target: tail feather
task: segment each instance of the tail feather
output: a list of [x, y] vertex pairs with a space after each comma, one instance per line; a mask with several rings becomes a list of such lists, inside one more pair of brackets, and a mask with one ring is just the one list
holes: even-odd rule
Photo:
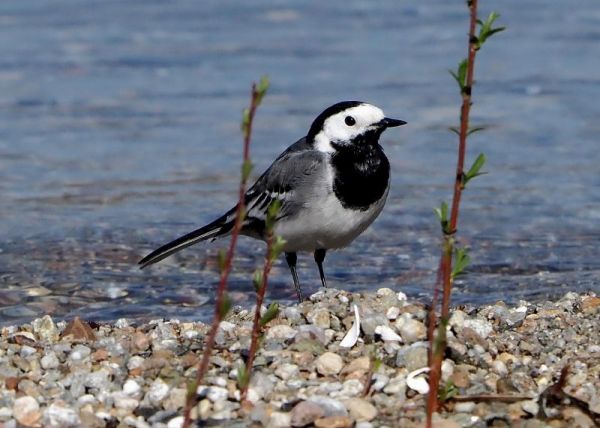
[[141, 269], [160, 261], [169, 256], [179, 251], [196, 243], [224, 235], [232, 230], [234, 219], [231, 214], [234, 214], [234, 208], [224, 215], [211, 223], [178, 238], [162, 246], [149, 254], [138, 262]]

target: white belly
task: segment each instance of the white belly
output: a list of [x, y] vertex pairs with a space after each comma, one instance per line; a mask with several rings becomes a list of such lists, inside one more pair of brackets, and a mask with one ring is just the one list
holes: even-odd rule
[[379, 215], [385, 203], [387, 195], [387, 190], [382, 198], [365, 211], [347, 209], [343, 207], [333, 192], [328, 193], [326, 197], [317, 199], [323, 201], [317, 204], [315, 199], [296, 216], [284, 218], [275, 225], [275, 233], [287, 241], [284, 247], [284, 252], [313, 251], [317, 249], [333, 249], [345, 247], [349, 244], [369, 226]]

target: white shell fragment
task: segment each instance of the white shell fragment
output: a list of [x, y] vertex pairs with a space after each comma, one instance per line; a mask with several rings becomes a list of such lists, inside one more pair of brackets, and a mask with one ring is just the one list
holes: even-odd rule
[[354, 308], [355, 320], [350, 330], [346, 334], [342, 341], [340, 342], [340, 346], [350, 348], [356, 344], [358, 340], [360, 333], [360, 320], [359, 311], [357, 306], [355, 303]]
[[422, 374], [427, 372], [431, 369], [428, 366], [423, 368], [419, 369], [412, 372], [407, 375], [406, 383], [408, 387], [422, 394], [427, 394], [429, 391], [429, 386], [428, 382]]
[[385, 341], [396, 341], [401, 342], [402, 340], [400, 336], [394, 332], [394, 330], [389, 327], [384, 325], [380, 325], [375, 328], [374, 333], [382, 337], [381, 338]]

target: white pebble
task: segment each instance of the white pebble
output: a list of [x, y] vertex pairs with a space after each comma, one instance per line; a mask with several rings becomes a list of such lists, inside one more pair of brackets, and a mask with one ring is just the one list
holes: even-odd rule
[[54, 369], [58, 367], [60, 363], [55, 353], [55, 352], [52, 351], [47, 354], [43, 356], [40, 362], [42, 368], [46, 369], [46, 370], [50, 369]]
[[150, 388], [146, 394], [146, 397], [152, 404], [157, 405], [161, 403], [165, 399], [169, 393], [169, 387], [162, 379], [158, 378], [153, 381]]
[[177, 416], [177, 417], [170, 419], [168, 423], [167, 424], [167, 428], [181, 428], [183, 425], [184, 421], [184, 417], [182, 416]]
[[134, 380], [132, 379], [128, 379], [124, 384], [122, 389], [125, 394], [129, 396], [134, 396], [138, 394], [140, 392], [141, 388], [139, 384]]

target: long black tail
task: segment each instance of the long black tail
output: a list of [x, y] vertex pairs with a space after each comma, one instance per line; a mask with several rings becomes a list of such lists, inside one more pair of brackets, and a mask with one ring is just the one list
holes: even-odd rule
[[233, 227], [235, 219], [235, 207], [221, 217], [207, 225], [178, 238], [162, 246], [145, 257], [138, 263], [142, 269], [149, 265], [153, 264], [160, 261], [174, 253], [179, 251], [198, 242], [218, 237], [229, 233]]

